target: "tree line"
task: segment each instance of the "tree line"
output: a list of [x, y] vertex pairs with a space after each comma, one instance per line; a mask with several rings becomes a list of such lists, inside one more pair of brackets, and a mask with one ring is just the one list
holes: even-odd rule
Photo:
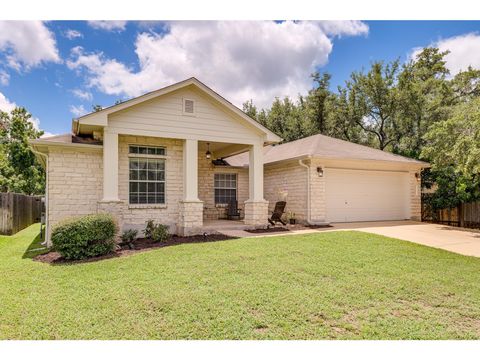
[[423, 187], [435, 186], [436, 194], [431, 201], [435, 208], [452, 207], [463, 201], [471, 201], [479, 198], [480, 148], [480, 71], [470, 67], [452, 77], [446, 65], [445, 57], [449, 52], [442, 52], [437, 48], [425, 48], [413, 59], [402, 64], [399, 59], [391, 62], [377, 61], [372, 63], [366, 71], [354, 71], [345, 83], [334, 91], [330, 90], [331, 74], [316, 72], [312, 74], [313, 86], [309, 92], [296, 98], [276, 98], [269, 109], [258, 109], [251, 100], [243, 104], [243, 111], [280, 136], [286, 142], [317, 134], [322, 134], [373, 147], [381, 150], [430, 162], [433, 168], [423, 172]]

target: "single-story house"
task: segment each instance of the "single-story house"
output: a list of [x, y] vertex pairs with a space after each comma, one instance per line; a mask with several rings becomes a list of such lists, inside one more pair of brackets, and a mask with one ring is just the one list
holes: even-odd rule
[[428, 164], [355, 144], [319, 135], [280, 145], [280, 138], [195, 78], [186, 80], [73, 120], [72, 133], [30, 141], [35, 152], [46, 168], [47, 178], [46, 202], [47, 242], [49, 241], [52, 227], [64, 218], [100, 212], [111, 212], [117, 219], [121, 228], [143, 228], [147, 219], [168, 225], [171, 232], [184, 235], [202, 233], [209, 223], [225, 217], [226, 204], [237, 200], [244, 226], [252, 227], [265, 226], [269, 213], [276, 201], [287, 200], [287, 212], [295, 213], [298, 221], [313, 223], [372, 220], [420, 219], [420, 170]]

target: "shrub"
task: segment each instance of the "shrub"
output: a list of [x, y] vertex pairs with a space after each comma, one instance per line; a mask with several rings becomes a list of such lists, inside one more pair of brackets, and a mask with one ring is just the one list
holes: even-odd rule
[[117, 231], [117, 226], [116, 222], [110, 214], [94, 214], [90, 215], [69, 219], [61, 223], [54, 227], [51, 238], [54, 249], [60, 253], [65, 259], [74, 260], [87, 258], [107, 254], [113, 250], [115, 243], [115, 238]]
[[134, 229], [131, 229], [124, 231], [121, 237], [122, 242], [127, 245], [131, 248], [133, 248], [133, 242], [136, 238], [138, 233], [138, 230]]
[[152, 238], [152, 234], [155, 227], [154, 220], [151, 220], [151, 219], [146, 222], [146, 227], [144, 231], [143, 229], [143, 232], [145, 236], [145, 238], [150, 239]]
[[166, 225], [161, 224], [157, 224], [154, 228], [152, 234], [152, 240], [155, 242], [162, 242], [166, 241], [169, 237], [168, 228]]

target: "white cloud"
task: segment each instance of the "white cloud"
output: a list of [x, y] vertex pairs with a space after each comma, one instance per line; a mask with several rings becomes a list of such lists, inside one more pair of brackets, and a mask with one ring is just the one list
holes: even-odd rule
[[87, 22], [92, 28], [99, 29], [107, 31], [121, 31], [125, 30], [126, 25], [128, 21], [122, 21], [104, 20], [101, 20], [97, 21], [89, 21]]
[[0, 111], [9, 113], [11, 111], [16, 107], [16, 105], [15, 103], [10, 101], [1, 93], [0, 94]]
[[323, 30], [326, 34], [336, 36], [340, 36], [344, 35], [346, 36], [367, 35], [369, 30], [368, 25], [360, 21], [322, 21], [317, 23]]
[[76, 38], [83, 38], [83, 34], [79, 31], [73, 29], [69, 29], [64, 32], [64, 36], [70, 40], [72, 40]]
[[80, 89], [74, 89], [70, 91], [74, 94], [73, 95], [82, 100], [89, 101], [93, 100], [92, 99], [92, 95], [89, 91], [85, 91]]
[[72, 114], [76, 117], [79, 117], [86, 114], [87, 112], [83, 105], [77, 105], [79, 106], [72, 105], [71, 104], [69, 109]]
[[[429, 45], [431, 47], [438, 47], [442, 52], [449, 50], [450, 52], [445, 58], [446, 62], [446, 66], [450, 71], [451, 75], [454, 75], [463, 70], [466, 70], [470, 66], [477, 69], [480, 69], [480, 34], [474, 33], [468, 33], [463, 35], [442, 39]], [[421, 52], [423, 48], [419, 47], [412, 50], [411, 57], [413, 59]]]
[[139, 70], [137, 71], [114, 59], [109, 59], [102, 53], [86, 53], [82, 47], [73, 48], [67, 66], [79, 72], [86, 71], [87, 86], [94, 87], [109, 95], [137, 96], [148, 91], [168, 85], [193, 76], [197, 77], [239, 106], [245, 101], [252, 98], [257, 105], [268, 106], [275, 96], [295, 96], [308, 90], [311, 85], [310, 75], [315, 68], [326, 64], [333, 45], [330, 36], [352, 35], [365, 35], [368, 31], [368, 26], [360, 22], [296, 22], [288, 21], [280, 23], [269, 21], [244, 22], [240, 21], [197, 21], [195, 22], [168, 22], [169, 33], [163, 34], [144, 32], [138, 35], [135, 44]]
[[37, 66], [45, 62], [61, 62], [54, 35], [41, 21], [0, 21], [0, 51], [5, 52], [5, 57], [7, 65], [19, 71], [23, 69], [27, 70], [32, 67]]
[[[1, 92], [0, 94], [0, 111], [6, 112], [8, 113], [10, 112], [17, 107], [16, 103], [11, 101], [7, 98]], [[40, 129], [40, 120], [37, 118], [32, 116], [29, 121], [33, 124], [34, 128], [38, 130]]]
[[1, 85], [5, 86], [9, 84], [10, 76], [6, 71], [0, 69], [0, 85]]

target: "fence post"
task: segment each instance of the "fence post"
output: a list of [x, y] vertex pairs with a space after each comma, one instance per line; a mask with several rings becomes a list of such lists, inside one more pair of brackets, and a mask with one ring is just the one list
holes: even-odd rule
[[464, 204], [462, 203], [457, 206], [457, 214], [459, 223], [459, 227], [464, 227]]

